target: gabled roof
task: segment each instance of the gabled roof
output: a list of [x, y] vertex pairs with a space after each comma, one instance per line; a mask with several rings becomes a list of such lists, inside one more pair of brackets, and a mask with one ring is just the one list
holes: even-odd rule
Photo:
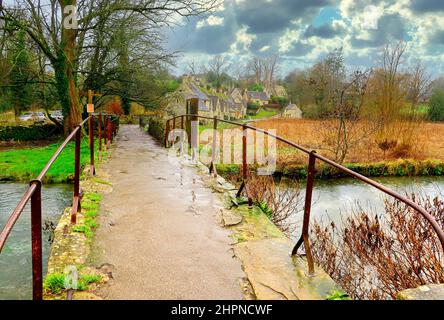
[[199, 89], [196, 85], [192, 84], [191, 83], [191, 88], [194, 93], [199, 100], [209, 100], [207, 95]]
[[268, 101], [269, 99], [268, 95], [264, 92], [248, 91], [247, 92], [247, 96], [251, 99], [255, 99], [264, 101]]
[[236, 91], [238, 92], [236, 93], [241, 95], [242, 94], [239, 88], [234, 88], [230, 90], [229, 95], [232, 96]]
[[300, 110], [300, 109], [296, 104], [292, 104], [290, 103], [286, 108], [286, 110]]

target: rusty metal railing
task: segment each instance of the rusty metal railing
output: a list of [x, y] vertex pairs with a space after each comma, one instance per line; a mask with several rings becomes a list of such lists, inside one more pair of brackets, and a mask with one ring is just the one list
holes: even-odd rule
[[[58, 157], [69, 143], [74, 139], [75, 143], [74, 183], [73, 202], [71, 212], [71, 223], [76, 224], [77, 213], [81, 211], [80, 169], [81, 135], [81, 128], [89, 121], [90, 175], [95, 175], [94, 160], [94, 115], [92, 114], [78, 125], [69, 135], [59, 147], [37, 177], [31, 181], [27, 190], [4, 226], [0, 234], [0, 253], [1, 253], [15, 224], [25, 208], [28, 202], [31, 201], [31, 230], [32, 254], [33, 300], [41, 300], [43, 295], [42, 254], [42, 211], [41, 196], [43, 179]], [[111, 119], [111, 115], [105, 115], [104, 128], [104, 132], [103, 137], [105, 141], [105, 148], [109, 145], [117, 131], [119, 123]], [[101, 155], [102, 147], [102, 114], [98, 114], [98, 134], [99, 152]]]
[[[214, 132], [212, 148], [213, 157], [210, 166], [210, 174], [216, 174], [215, 153], [217, 146], [215, 142], [218, 123], [222, 122], [243, 128], [243, 153], [242, 174], [243, 180], [240, 188], [238, 192], [239, 197], [243, 189], [247, 187], [248, 172], [247, 153], [247, 130], [251, 130], [262, 133], [286, 144], [308, 155], [308, 169], [302, 231], [301, 235], [291, 254], [295, 256], [303, 243], [307, 259], [309, 274], [314, 274], [314, 264], [309, 242], [309, 231], [310, 219], [316, 160], [321, 161], [375, 188], [405, 204], [423, 216], [431, 226], [440, 240], [441, 246], [444, 252], [444, 232], [441, 228], [438, 223], [428, 211], [410, 199], [396, 192], [377, 182], [347, 168], [317, 153], [280, 136], [272, 134], [267, 131], [241, 123], [221, 119], [214, 117], [199, 116], [195, 114], [185, 114], [167, 120], [165, 132], [165, 147], [169, 146], [168, 136], [171, 129], [171, 121], [174, 129], [177, 117], [181, 119], [181, 129], [184, 130], [184, 118], [188, 121], [200, 119], [212, 120], [214, 124], [213, 128]], [[248, 189], [246, 189], [250, 207], [253, 201], [248, 194]]]

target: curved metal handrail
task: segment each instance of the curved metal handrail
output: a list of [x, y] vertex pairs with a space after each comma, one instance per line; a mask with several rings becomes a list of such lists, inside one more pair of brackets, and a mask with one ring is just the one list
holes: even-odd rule
[[[31, 218], [32, 242], [33, 299], [39, 300], [42, 299], [42, 255], [41, 222], [41, 188], [43, 183], [43, 179], [51, 167], [65, 148], [72, 140], [76, 140], [74, 174], [74, 191], [71, 221], [75, 223], [75, 217], [80, 206], [79, 182], [80, 174], [80, 159], [81, 129], [88, 121], [90, 126], [89, 129], [91, 161], [91, 166], [94, 167], [94, 127], [93, 123], [95, 114], [91, 114], [79, 124], [75, 128], [60, 145], [36, 178], [30, 182], [30, 184], [23, 196], [3, 227], [0, 233], [0, 253], [1, 253], [15, 224], [20, 217], [26, 205], [31, 201]], [[115, 133], [119, 124], [110, 126], [108, 134], [110, 140]], [[108, 117], [110, 114], [99, 114], [99, 124], [101, 129], [101, 115]], [[101, 146], [101, 136], [99, 132], [99, 142]]]
[[[308, 149], [280, 136], [272, 134], [265, 130], [261, 129], [245, 124], [228, 120], [221, 119], [214, 117], [201, 116], [193, 114], [185, 114], [183, 115], [179, 115], [167, 120], [167, 123], [172, 120], [183, 117], [198, 119], [204, 119], [227, 123], [247, 129], [262, 133], [299, 150], [309, 155], [309, 156], [319, 160], [363, 182], [374, 187], [382, 192], [391, 196], [418, 212], [426, 219], [433, 229], [440, 240], [441, 246], [444, 252], [444, 230], [439, 225], [432, 215], [425, 209], [410, 199], [371, 179], [360, 174], [317, 153], [313, 150]], [[292, 253], [295, 253], [301, 244], [302, 237]], [[309, 217], [309, 211], [308, 213], [308, 219]]]
[[73, 138], [80, 129], [82, 125], [88, 121], [89, 117], [80, 124], [80, 125], [75, 128], [59, 147], [39, 174], [36, 179], [31, 182], [27, 190], [17, 206], [6, 223], [0, 234], [0, 254], [8, 237], [11, 231], [22, 212], [36, 190], [38, 181], [42, 184], [42, 180], [48, 171], [66, 146]]

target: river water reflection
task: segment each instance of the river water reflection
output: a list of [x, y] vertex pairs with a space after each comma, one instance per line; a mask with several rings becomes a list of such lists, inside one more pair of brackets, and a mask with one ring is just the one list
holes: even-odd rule
[[[384, 214], [384, 199], [390, 199], [391, 197], [371, 186], [365, 184], [355, 179], [348, 179], [322, 180], [316, 180], [313, 192], [312, 218], [323, 223], [328, 223], [332, 221], [337, 224], [341, 224], [341, 216], [346, 217], [360, 206], [368, 212]], [[407, 178], [377, 178], [376, 181], [402, 194], [409, 194], [414, 193], [420, 195], [425, 195], [433, 197], [442, 195], [444, 198], [444, 177], [411, 177]], [[302, 212], [294, 214], [290, 221], [297, 223], [297, 230], [292, 238], [297, 238], [300, 233], [300, 227], [302, 220]], [[301, 198], [305, 197], [305, 181], [301, 181]]]
[[[26, 208], [17, 222], [0, 256], [0, 299], [32, 299], [32, 293], [31, 243], [30, 226], [30, 207], [29, 202]], [[50, 222], [56, 225], [60, 216], [64, 209], [71, 204], [72, 190], [72, 185], [44, 185], [42, 192], [42, 201], [43, 221]], [[4, 226], [8, 218], [20, 200], [27, 188], [27, 184], [13, 183], [0, 183], [0, 229]], [[50, 248], [50, 244], [48, 240], [50, 233], [45, 230], [43, 234], [44, 273], [46, 269], [47, 260]]]

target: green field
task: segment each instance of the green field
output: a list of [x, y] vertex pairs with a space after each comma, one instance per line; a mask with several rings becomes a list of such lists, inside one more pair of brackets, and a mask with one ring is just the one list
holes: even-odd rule
[[279, 112], [278, 110], [271, 110], [261, 109], [256, 115], [252, 116], [247, 116], [247, 118], [255, 119], [259, 119], [272, 117], [280, 113]]
[[[57, 143], [45, 147], [41, 147], [25, 149], [0, 152], [0, 181], [18, 181], [27, 182], [35, 178], [41, 171], [57, 149], [61, 143]], [[75, 143], [71, 142], [65, 148], [44, 178], [44, 183], [63, 183], [72, 181], [74, 174], [74, 155]], [[87, 139], [83, 139], [81, 147], [81, 166], [86, 166], [89, 162], [89, 147]], [[97, 142], [96, 147], [95, 158], [98, 159]]]
[[[238, 126], [236, 126], [228, 123], [220, 122], [218, 124], [218, 129], [221, 130], [226, 129], [230, 129], [236, 127]], [[208, 123], [203, 125], [199, 125], [199, 133], [201, 133], [205, 130], [209, 129], [213, 129], [213, 122], [211, 121]], [[236, 119], [234, 122], [238, 122]]]

